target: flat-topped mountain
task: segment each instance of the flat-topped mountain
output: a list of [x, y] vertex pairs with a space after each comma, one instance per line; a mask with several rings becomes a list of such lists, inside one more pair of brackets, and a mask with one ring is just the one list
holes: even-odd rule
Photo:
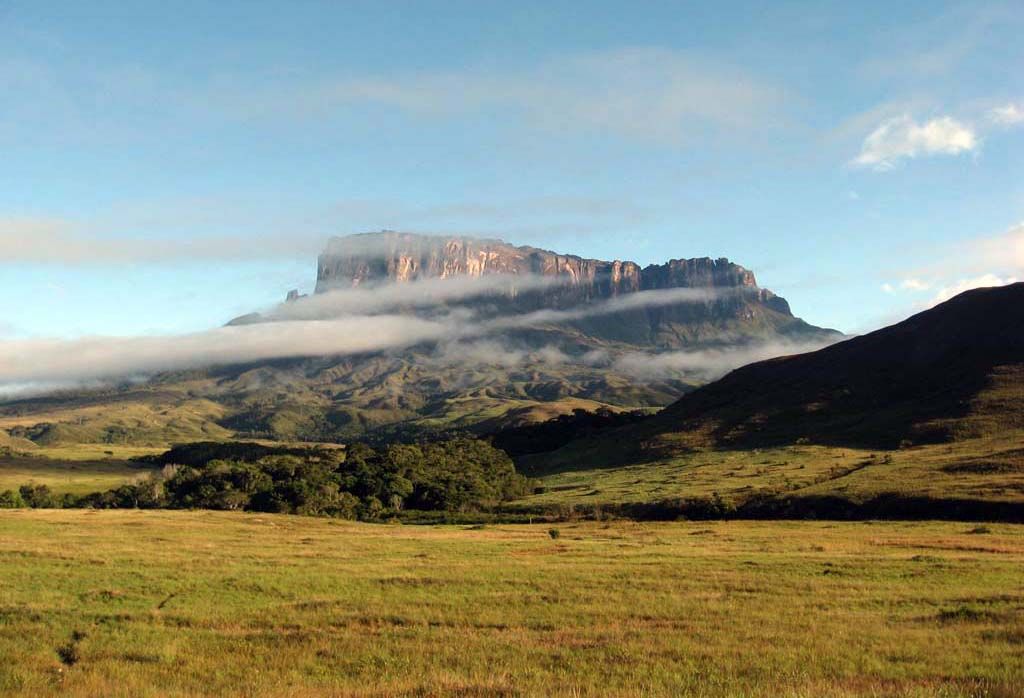
[[[693, 349], [709, 346], [731, 346], [781, 339], [796, 342], [830, 342], [840, 337], [838, 333], [809, 325], [793, 315], [786, 300], [758, 286], [753, 272], [724, 258], [675, 259], [643, 267], [631, 261], [602, 261], [489, 239], [432, 236], [387, 231], [332, 238], [319, 258], [315, 296], [355, 289], [372, 289], [398, 284], [496, 278], [508, 280], [506, 287], [487, 293], [449, 300], [443, 305], [469, 307], [477, 316], [518, 315], [543, 310], [579, 310], [579, 317], [561, 317], [543, 326], [549, 335], [554, 328], [562, 349], [589, 350], [606, 341], [646, 350]], [[517, 344], [536, 345], [536, 331], [507, 332]], [[243, 324], [273, 319], [274, 315], [246, 315], [232, 323]], [[664, 293], [679, 288], [678, 296]], [[550, 344], [550, 335], [541, 339]], [[281, 318], [295, 313], [279, 313]]]
[[[316, 319], [342, 323], [351, 315], [399, 315], [452, 327], [451, 336], [367, 353], [291, 358], [163, 373], [143, 384], [101, 393], [80, 392], [64, 403], [73, 407], [66, 420], [51, 409], [43, 426], [33, 425], [34, 401], [18, 403], [17, 434], [37, 440], [87, 439], [160, 440], [166, 423], [180, 441], [183, 429], [218, 438], [234, 435], [283, 439], [342, 440], [374, 431], [474, 429], [546, 419], [578, 408], [624, 410], [659, 408], [726, 370], [754, 359], [820, 346], [841, 338], [838, 332], [815, 327], [794, 316], [785, 300], [758, 286], [752, 271], [723, 258], [676, 259], [644, 267], [629, 261], [601, 261], [493, 240], [383, 232], [332, 238], [319, 258], [315, 293], [305, 296], [293, 291], [280, 306], [234, 319], [234, 326]], [[145, 411], [127, 421], [105, 405], [147, 402]]]
[[[458, 276], [479, 277], [498, 274], [526, 277], [531, 275], [556, 278], [564, 282], [559, 287], [563, 294], [559, 299], [579, 301], [606, 298], [638, 291], [673, 288], [732, 288], [753, 290], [759, 299], [782, 314], [790, 314], [788, 303], [766, 290], [758, 288], [753, 272], [724, 258], [675, 259], [643, 267], [632, 261], [605, 261], [564, 254], [528, 246], [514, 246], [501, 240], [423, 235], [388, 231], [332, 238], [319, 258], [316, 289], [318, 293], [370, 284], [449, 278]], [[567, 299], [564, 288], [574, 289]]]

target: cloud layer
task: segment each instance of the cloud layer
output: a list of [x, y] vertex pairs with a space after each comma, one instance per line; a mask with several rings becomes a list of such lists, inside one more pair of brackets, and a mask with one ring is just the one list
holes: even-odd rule
[[[156, 372], [284, 358], [353, 354], [406, 347], [420, 343], [480, 338], [510, 330], [569, 322], [595, 316], [688, 302], [706, 302], [731, 291], [681, 288], [637, 292], [566, 310], [545, 309], [533, 312], [482, 317], [467, 307], [452, 309], [447, 304], [480, 296], [546, 286], [553, 281], [538, 277], [514, 278], [498, 275], [481, 279], [445, 279], [329, 293], [278, 306], [270, 313], [277, 321], [220, 328], [204, 332], [173, 336], [147, 337], [95, 337], [72, 340], [24, 339], [0, 341], [0, 394], [26, 391], [31, 386], [78, 385], [148, 376]], [[436, 310], [430, 317], [393, 312], [409, 306]]]
[[57, 264], [73, 266], [130, 263], [157, 263], [223, 260], [241, 261], [315, 255], [323, 242], [316, 237], [290, 234], [175, 236], [158, 237], [94, 235], [65, 220], [40, 218], [0, 217], [0, 264]]

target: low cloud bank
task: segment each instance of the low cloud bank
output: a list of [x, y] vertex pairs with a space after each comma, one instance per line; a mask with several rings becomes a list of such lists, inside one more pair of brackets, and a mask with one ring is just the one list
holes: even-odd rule
[[431, 321], [407, 316], [381, 315], [377, 316], [354, 316], [334, 321], [314, 321], [217, 328], [211, 331], [168, 337], [100, 337], [66, 340], [26, 339], [0, 343], [0, 390], [10, 392], [12, 387], [30, 385], [79, 385], [88, 381], [117, 379], [166, 371], [273, 359], [359, 353], [404, 346], [445, 337], [457, 329], [444, 322]]
[[[326, 320], [356, 314], [373, 314], [405, 309], [430, 309], [488, 297], [512, 297], [529, 292], [574, 285], [573, 278], [566, 276], [495, 274], [478, 277], [460, 277], [432, 279], [335, 290], [303, 297], [293, 301], [280, 304], [258, 315], [265, 321]], [[509, 328], [570, 321], [593, 316], [688, 302], [701, 303], [752, 292], [748, 289], [670, 288], [634, 292], [564, 310], [546, 309], [520, 314], [509, 314], [490, 323], [492, 329]]]
[[520, 276], [508, 274], [495, 274], [479, 277], [461, 277], [434, 279], [328, 291], [281, 304], [261, 314], [262, 318], [268, 321], [319, 320], [332, 319], [348, 315], [377, 313], [403, 308], [428, 308], [488, 296], [506, 296], [568, 284], [569, 279], [561, 277], [547, 277], [538, 275]]
[[703, 303], [744, 292], [739, 289], [671, 288], [635, 292], [619, 296], [603, 301], [564, 310], [545, 309], [520, 315], [512, 315], [493, 320], [489, 324], [492, 330], [506, 329], [567, 322], [597, 316], [684, 303]]
[[[497, 276], [471, 280], [461, 279], [429, 281], [328, 293], [281, 305], [272, 311], [272, 318], [289, 320], [226, 327], [178, 336], [121, 337], [90, 337], [72, 340], [42, 339], [14, 339], [0, 342], [0, 395], [9, 397], [50, 391], [57, 387], [75, 387], [148, 376], [159, 372], [278, 359], [355, 354], [401, 348], [424, 342], [453, 342], [478, 340], [510, 330], [568, 322], [601, 315], [690, 302], [708, 302], [740, 290], [678, 288], [637, 292], [565, 310], [547, 310], [482, 318], [469, 308], [444, 308], [444, 312], [421, 315], [387, 312], [403, 306], [439, 309], [451, 302], [489, 294], [517, 292], [565, 282], [541, 277], [510, 278]], [[475, 345], [475, 352], [464, 356], [464, 361], [515, 364], [530, 362], [553, 363], [581, 362], [593, 366], [610, 360], [599, 352], [582, 358], [570, 356], [554, 347], [519, 352], [493, 341]], [[640, 378], [672, 367], [683, 367], [683, 358], [651, 360], [622, 357], [614, 369]], [[731, 367], [747, 359], [742, 353], [728, 359], [718, 357]], [[703, 364], [712, 362], [710, 355], [704, 357]]]
[[656, 381], [683, 375], [704, 380], [714, 380], [741, 366], [773, 358], [815, 351], [826, 346], [832, 342], [768, 342], [733, 348], [711, 349], [657, 353], [638, 352], [625, 354], [615, 359], [610, 366], [614, 370], [644, 381]]
[[537, 348], [511, 347], [493, 340], [485, 339], [444, 343], [440, 345], [431, 360], [440, 366], [471, 365], [494, 365], [509, 368], [525, 366], [573, 366], [604, 369], [644, 382], [657, 382], [675, 379], [685, 379], [707, 381], [714, 380], [741, 366], [773, 358], [815, 351], [834, 342], [795, 342], [781, 341], [753, 343], [738, 347], [660, 352], [644, 352], [638, 351], [614, 353], [598, 348], [583, 354], [571, 354], [556, 346], [550, 345]]

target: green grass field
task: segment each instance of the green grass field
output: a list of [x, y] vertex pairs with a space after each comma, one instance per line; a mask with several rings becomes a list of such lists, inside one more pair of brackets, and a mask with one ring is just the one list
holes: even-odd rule
[[[152, 468], [113, 458], [95, 460], [51, 454], [50, 457], [0, 456], [0, 491], [15, 490], [26, 484], [46, 485], [56, 494], [69, 493], [79, 495], [115, 488], [127, 482], [149, 477]], [[77, 454], [84, 456], [84, 451]]]
[[541, 526], [440, 527], [355, 524], [328, 519], [206, 512], [20, 510], [0, 512], [0, 690], [7, 695], [539, 696], [1024, 696], [1024, 526], [941, 523], [741, 522], [642, 524], [624, 522], [563, 524], [556, 540]]
[[767, 449], [735, 450], [706, 448], [681, 451], [678, 455], [615, 467], [583, 457], [569, 448], [566, 452], [526, 459], [527, 473], [532, 464], [548, 469], [539, 476], [545, 491], [516, 503], [530, 508], [572, 505], [580, 507], [666, 500], [682, 497], [707, 497], [715, 493], [736, 504], [757, 493], [785, 494], [793, 497], [831, 495], [858, 501], [885, 494], [909, 494], [937, 499], [965, 499], [994, 502], [1024, 500], [1024, 431], [1014, 430], [989, 437], [890, 451], [814, 445], [796, 445]]

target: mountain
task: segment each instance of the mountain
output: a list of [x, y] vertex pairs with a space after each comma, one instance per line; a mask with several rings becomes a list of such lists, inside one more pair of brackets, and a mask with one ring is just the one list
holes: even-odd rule
[[754, 359], [835, 342], [841, 335], [794, 318], [787, 301], [758, 286], [753, 272], [725, 259], [679, 259], [644, 267], [628, 261], [600, 261], [492, 240], [385, 232], [332, 238], [319, 258], [315, 292], [307, 297], [293, 291], [280, 306], [232, 320], [235, 325], [335, 319], [349, 315], [396, 315], [443, 321], [457, 330], [451, 337], [356, 355], [294, 358], [162, 373], [144, 382], [100, 390], [76, 391], [0, 405], [0, 429], [43, 444], [71, 440], [157, 443], [202, 438], [256, 437], [283, 440], [344, 440], [366, 435], [458, 429], [484, 430], [548, 419], [578, 409], [659, 409], [727, 369]]
[[800, 444], [885, 449], [1004, 436], [1024, 429], [1024, 282], [1006, 286], [971, 290], [895, 325], [809, 353], [776, 358], [744, 366], [684, 396], [649, 419], [593, 439], [575, 442], [535, 463], [538, 470], [556, 469], [577, 462], [601, 462], [605, 467], [651, 461], [706, 448], [750, 450]]
[[[479, 313], [484, 305], [494, 314], [520, 314], [541, 310], [572, 310], [623, 299], [623, 310], [564, 320], [560, 323], [592, 338], [657, 349], [682, 348], [704, 343], [735, 344], [772, 334], [797, 339], [834, 339], [836, 333], [814, 327], [793, 316], [786, 300], [757, 285], [754, 273], [723, 258], [673, 259], [664, 264], [642, 267], [633, 262], [588, 259], [525, 246], [519, 247], [497, 240], [419, 235], [386, 231], [378, 233], [332, 238], [319, 258], [316, 293], [441, 279], [498, 277], [549, 281], [544, 285], [518, 288], [513, 281], [506, 293], [487, 296], [482, 303], [474, 297], [469, 304]], [[697, 302], [697, 296], [666, 303], [629, 305], [630, 294], [671, 289], [703, 290], [707, 294]]]

